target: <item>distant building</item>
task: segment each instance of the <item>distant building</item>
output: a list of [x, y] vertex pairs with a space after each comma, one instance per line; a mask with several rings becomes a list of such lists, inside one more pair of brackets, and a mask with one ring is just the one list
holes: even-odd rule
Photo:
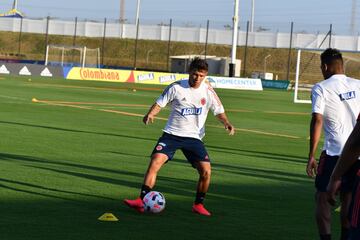
[[[229, 64], [231, 60], [230, 58], [226, 57], [207, 56], [203, 55], [182, 55], [180, 56], [170, 56], [171, 64], [171, 72], [182, 73], [187, 73], [188, 69], [189, 66], [191, 62], [195, 57], [199, 57], [206, 60], [209, 66], [208, 74], [211, 75], [229, 76]], [[235, 77], [240, 77], [241, 64], [241, 60], [236, 58], [236, 62]]]

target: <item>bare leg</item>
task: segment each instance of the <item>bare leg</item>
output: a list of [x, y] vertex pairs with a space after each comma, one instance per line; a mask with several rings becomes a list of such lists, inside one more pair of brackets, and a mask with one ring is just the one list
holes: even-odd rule
[[315, 214], [318, 227], [319, 234], [331, 234], [331, 205], [328, 203], [327, 196], [326, 192], [316, 192], [315, 196], [316, 204], [316, 210]]
[[208, 190], [210, 184], [211, 174], [211, 166], [210, 162], [206, 162], [200, 161], [195, 164], [199, 174], [199, 181], [198, 179], [196, 198], [192, 208], [192, 211], [199, 214], [207, 216], [211, 216], [211, 213], [207, 210], [205, 208], [202, 203]]
[[167, 155], [161, 153], [157, 153], [153, 155], [152, 156], [152, 157], [144, 178], [144, 185], [148, 186], [148, 187], [152, 188], [155, 186], [157, 175], [158, 172], [163, 165], [168, 159]]
[[166, 162], [168, 158], [165, 154], [158, 153], [153, 155], [144, 178], [144, 183], [141, 190], [140, 196], [136, 199], [134, 200], [124, 199], [124, 203], [130, 207], [135, 209], [139, 212], [144, 212], [144, 207], [142, 199], [148, 191], [149, 191], [154, 187], [156, 180], [157, 174], [160, 169], [165, 162]]
[[210, 184], [211, 174], [211, 166], [210, 162], [199, 161], [198, 163], [197, 161], [196, 167], [199, 174], [199, 178], [197, 186], [197, 192], [204, 193], [206, 193], [208, 190]]

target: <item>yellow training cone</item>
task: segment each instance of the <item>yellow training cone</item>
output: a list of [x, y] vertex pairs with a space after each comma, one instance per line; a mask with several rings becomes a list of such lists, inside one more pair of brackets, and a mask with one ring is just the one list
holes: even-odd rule
[[118, 221], [118, 218], [116, 217], [111, 213], [104, 213], [103, 215], [98, 218], [98, 220], [103, 221]]
[[340, 212], [341, 208], [341, 206], [340, 206], [333, 211], [337, 212]]

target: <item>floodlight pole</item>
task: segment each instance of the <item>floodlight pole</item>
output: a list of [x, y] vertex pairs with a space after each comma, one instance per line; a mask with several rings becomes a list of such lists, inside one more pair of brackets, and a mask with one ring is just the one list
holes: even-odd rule
[[235, 0], [234, 12], [233, 21], [233, 32], [232, 45], [231, 58], [231, 62], [229, 65], [229, 75], [230, 77], [234, 77], [235, 76], [236, 58], [237, 36], [238, 38], [238, 16], [239, 0]]
[[19, 39], [18, 43], [19, 41], [18, 48], [18, 54], [20, 54], [21, 50], [21, 41], [22, 33], [23, 29], [22, 31], [23, 25], [23, 18], [20, 18], [20, 26], [19, 35]]
[[252, 0], [252, 4], [251, 7], [252, 5], [251, 18], [251, 23], [250, 32], [253, 32], [254, 30], [254, 23], [255, 9], [255, 0]]
[[17, 10], [17, 4], [18, 6], [17, 1], [18, 0], [14, 0], [13, 5], [13, 9]]
[[120, 14], [119, 21], [120, 23], [124, 23], [125, 21], [125, 0], [120, 0]]
[[351, 33], [354, 37], [356, 34], [357, 25], [356, 27], [357, 12], [357, 0], [352, 0], [352, 9], [351, 18], [351, 22], [350, 27]]
[[137, 7], [136, 16], [135, 20], [136, 28], [137, 29], [139, 23], [139, 19], [140, 9], [141, 0], [137, 0]]

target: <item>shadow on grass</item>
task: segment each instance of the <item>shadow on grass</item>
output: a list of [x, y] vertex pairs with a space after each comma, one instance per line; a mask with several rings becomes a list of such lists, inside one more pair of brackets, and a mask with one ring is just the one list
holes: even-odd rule
[[[144, 176], [144, 172], [138, 173], [117, 169], [111, 169], [92, 166], [72, 163], [64, 162], [52, 161], [39, 158], [21, 155], [12, 154], [4, 153], [0, 153], [0, 160], [5, 160], [13, 162], [14, 161], [21, 161], [25, 162], [32, 163], [31, 165], [24, 165], [30, 167], [34, 167], [45, 170], [52, 170], [57, 171], [55, 170], [61, 171], [60, 167], [47, 168], [44, 166], [54, 165], [58, 165], [59, 166], [77, 168], [81, 169], [80, 173], [85, 170], [89, 170], [98, 172], [103, 173], [107, 173], [123, 175], [127, 177], [132, 176], [130, 177], [135, 177], [140, 179], [139, 183], [136, 187], [141, 186], [141, 182]], [[158, 176], [158, 180], [164, 180], [173, 182], [184, 183], [194, 183], [191, 181], [183, 179], [173, 178], [162, 176]], [[108, 182], [111, 183], [111, 181]], [[75, 174], [77, 173], [72, 173]]]
[[[58, 198], [49, 200], [45, 198], [29, 199], [2, 200], [0, 208], [2, 214], [0, 238], [6, 240], [45, 240], [49, 239], [56, 240], [70, 239], [68, 240], [127, 239], [137, 240], [144, 239], [168, 239], [175, 240], [192, 239], [196, 234], [196, 239], [202, 240], [217, 239], [236, 240], [240, 239], [249, 240], [266, 240], [270, 239], [285, 240], [291, 239], [306, 240], [315, 238], [315, 224], [308, 226], [313, 219], [312, 212], [312, 195], [302, 196], [308, 193], [306, 187], [300, 185], [296, 190], [291, 187], [278, 187], [257, 186], [242, 185], [239, 189], [236, 185], [216, 184], [216, 188], [221, 189], [221, 193], [243, 195], [243, 200], [220, 198], [213, 195], [208, 196], [205, 204], [213, 214], [210, 218], [191, 213], [192, 200], [174, 196], [165, 191], [164, 192], [167, 197], [167, 206], [164, 212], [158, 215], [140, 214], [117, 201], [105, 201], [101, 199], [84, 199], [77, 204]], [[101, 222], [96, 219], [106, 212], [110, 212], [119, 218], [119, 222]], [[273, 193], [286, 192], [284, 197]], [[335, 226], [334, 235], [339, 230]], [[307, 226], [305, 232], [301, 226]], [[299, 190], [302, 195], [297, 196]]]
[[[143, 179], [144, 173], [138, 173], [117, 169], [110, 169], [73, 163], [52, 161], [42, 159], [33, 157], [3, 153], [0, 153], [0, 159], [7, 160], [12, 162], [15, 160], [30, 163], [24, 165], [26, 166], [59, 173], [91, 180], [130, 187], [136, 188], [140, 188]], [[226, 164], [212, 163], [214, 171], [220, 171], [245, 176], [262, 179], [282, 181], [282, 182], [299, 184], [300, 183], [306, 183], [310, 184], [312, 180], [307, 178], [304, 174], [287, 173], [282, 171], [253, 168], [227, 165]], [[189, 190], [180, 190], [183, 189], [188, 189], [192, 190], [198, 179], [191, 180], [181, 179], [158, 175], [158, 181], [166, 191], [176, 194], [185, 195], [189, 193]], [[117, 178], [102, 176], [104, 173], [109, 174], [123, 175], [125, 177]], [[186, 160], [175, 159], [170, 160], [171, 162], [175, 162], [187, 165]], [[124, 180], [129, 177], [134, 177], [138, 179], [138, 182]], [[96, 171], [96, 174], [90, 174], [83, 171]], [[73, 168], [70, 172], [62, 167], [69, 167]], [[189, 171], [193, 170], [192, 169], [189, 164]], [[165, 182], [165, 185], [160, 183]]]
[[206, 145], [206, 148], [212, 151], [217, 152], [229, 154], [231, 154], [243, 156], [247, 156], [261, 158], [269, 159], [273, 161], [284, 161], [293, 163], [296, 162], [302, 163], [306, 164], [306, 160], [304, 157], [291, 155], [282, 154], [278, 154], [269, 152], [253, 151], [249, 150], [245, 150], [238, 148], [232, 148], [220, 146]]
[[[190, 211], [195, 191], [196, 179], [191, 180], [160, 176], [158, 180], [158, 188], [167, 196], [167, 206], [165, 212], [159, 215], [140, 215], [122, 204], [121, 200], [129, 191], [128, 187], [139, 189], [144, 174], [117, 169], [110, 169], [73, 163], [54, 161], [30, 156], [0, 153], [0, 160], [7, 161], [24, 166], [50, 172], [55, 176], [73, 180], [74, 184], [83, 184], [78, 182], [78, 178], [89, 180], [87, 184], [91, 185], [94, 180], [98, 187], [104, 187], [110, 195], [117, 195], [117, 200], [96, 195], [64, 190], [67, 186], [55, 188], [45, 182], [41, 186], [30, 182], [23, 182], [18, 180], [16, 175], [11, 179], [0, 177], [0, 188], [11, 191], [7, 194], [13, 197], [1, 200], [0, 209], [2, 216], [0, 223], [0, 239], [8, 240], [33, 239], [71, 240], [94, 239], [192, 239], [196, 233], [196, 239], [242, 239], [246, 240], [289, 239], [311, 239], [315, 231], [304, 231], [298, 226], [306, 226], [312, 219], [313, 188], [302, 181], [291, 179], [302, 175], [283, 173], [279, 171], [262, 170], [246, 167], [240, 167], [223, 164], [213, 164], [215, 171], [229, 171], [241, 175], [261, 178], [268, 180], [275, 180], [274, 185], [269, 184], [242, 184], [239, 176], [239, 184], [227, 184], [220, 181], [212, 183], [205, 203], [214, 214], [211, 218], [195, 215]], [[119, 218], [119, 222], [100, 222], [96, 219], [105, 212], [112, 212]], [[186, 160], [174, 159], [172, 161], [186, 165]], [[188, 164], [189, 171], [194, 170]], [[137, 189], [134, 194], [138, 193]]]
[[107, 136], [118, 137], [125, 138], [129, 138], [138, 140], [155, 141], [158, 139], [156, 138], [148, 138], [138, 137], [127, 135], [116, 134], [110, 133], [106, 133], [87, 131], [74, 129], [70, 129], [64, 128], [54, 127], [38, 125], [24, 123], [12, 122], [4, 121], [0, 121], [0, 123], [5, 124], [16, 125], [30, 127], [46, 129], [51, 130], [66, 132], [82, 133], [87, 134], [93, 134]]
[[[25, 193], [45, 197], [70, 201], [76, 202], [76, 201], [70, 198], [61, 197], [56, 195], [41, 193], [38, 191], [32, 191], [14, 187], [7, 186], [9, 185], [0, 184], [0, 188], [4, 189], [13, 190], [13, 191]], [[13, 181], [12, 181], [4, 179], [0, 179], [1, 182], [7, 182], [12, 184], [15, 182]], [[16, 182], [17, 185], [23, 185], [27, 187], [28, 187], [28, 185], [20, 182]], [[39, 189], [44, 189], [41, 187], [39, 187]], [[59, 191], [57, 192], [61, 192], [63, 191]], [[79, 195], [81, 195], [80, 193]]]
[[[218, 163], [214, 163], [214, 160], [212, 163], [213, 172], [219, 171], [247, 176], [259, 178], [271, 179], [275, 180], [298, 183], [301, 182], [308, 183], [314, 181], [308, 178], [305, 173], [298, 173], [300, 174], [292, 173], [285, 173], [284, 171], [276, 170], [268, 170], [264, 168], [263, 169], [246, 167], [241, 167]], [[172, 162], [176, 162], [181, 164], [191, 166], [187, 161], [188, 160], [175, 158], [171, 160], [170, 159], [169, 164]], [[111, 153], [129, 156], [144, 157], [143, 155], [130, 154], [121, 152], [111, 152]], [[277, 156], [280, 154], [274, 154]]]
[[[1, 178], [0, 177], [0, 182], [6, 183], [14, 185], [21, 185], [25, 187], [33, 188], [38, 189], [42, 191], [48, 191], [53, 192], [64, 193], [74, 195], [78, 195], [88, 197], [100, 198], [110, 200], [116, 200], [116, 199], [92, 194], [88, 194], [71, 191], [63, 190], [52, 188], [46, 187], [39, 185], [28, 183], [12, 180]], [[44, 196], [51, 197], [55, 197], [55, 195], [41, 194], [43, 193], [36, 192], [24, 191], [25, 190], [16, 189], [12, 187], [4, 186], [6, 185], [1, 184], [0, 186], [4, 188], [6, 188], [18, 191], [23, 191], [29, 193], [42, 195]], [[72, 200], [70, 199], [65, 199], [68, 200]]]
[[[25, 162], [24, 166], [58, 173], [74, 177], [78, 177], [90, 180], [122, 186], [130, 187], [140, 189], [144, 175], [144, 173], [137, 173], [116, 169], [116, 170], [91, 166], [71, 163], [51, 161], [33, 157], [4, 153], [0, 153], [0, 160], [3, 160], [12, 162], [16, 161]], [[164, 190], [174, 193], [174, 194], [187, 195], [195, 189], [197, 179], [193, 181], [189, 180], [162, 176], [158, 176], [158, 180], [161, 182], [167, 182], [169, 186], [163, 186]], [[101, 176], [104, 174], [110, 174], [122, 175], [123, 177], [116, 177]], [[129, 177], [134, 177], [139, 178], [137, 182], [125, 180]], [[95, 174], [84, 173], [89, 170], [97, 172]], [[63, 168], [65, 167], [69, 167], [73, 168], [71, 172]], [[36, 187], [32, 184], [23, 184], [29, 187]], [[20, 182], [13, 181], [14, 184], [20, 184]], [[70, 193], [67, 190], [63, 192]], [[54, 190], [49, 188], [48, 190]], [[188, 189], [190, 190], [183, 190]]]
[[147, 155], [143, 155], [131, 153], [120, 152], [116, 151], [110, 151], [109, 153], [121, 155], [133, 157], [137, 157], [142, 158], [146, 157], [150, 159], [150, 153]]

